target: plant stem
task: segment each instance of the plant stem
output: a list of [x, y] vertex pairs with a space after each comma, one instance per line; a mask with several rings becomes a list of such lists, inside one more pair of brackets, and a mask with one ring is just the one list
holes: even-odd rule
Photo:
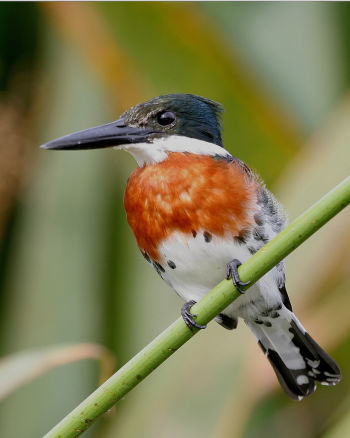
[[[88, 428], [97, 417], [104, 413], [193, 336], [198, 330], [190, 331], [181, 317], [169, 327], [133, 358], [94, 392], [50, 431], [43, 438], [63, 438], [76, 437]], [[350, 176], [346, 179], [294, 221], [284, 230], [255, 254], [239, 268], [239, 274], [242, 281], [251, 281], [250, 286], [265, 274], [350, 203]], [[201, 324], [205, 324], [209, 322], [232, 302], [241, 295], [234, 287], [231, 281], [223, 280], [193, 307], [193, 313], [198, 314], [196, 321]]]

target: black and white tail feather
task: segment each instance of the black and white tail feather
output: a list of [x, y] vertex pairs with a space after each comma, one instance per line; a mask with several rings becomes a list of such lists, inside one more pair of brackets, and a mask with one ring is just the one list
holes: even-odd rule
[[270, 362], [282, 387], [290, 398], [296, 400], [300, 400], [312, 394], [316, 389], [316, 381], [323, 385], [336, 385], [341, 379], [341, 373], [337, 364], [309, 335], [296, 317], [293, 312], [282, 306], [278, 312], [280, 317], [274, 319], [269, 318], [264, 321], [255, 322], [245, 321], [257, 339], [260, 346]]

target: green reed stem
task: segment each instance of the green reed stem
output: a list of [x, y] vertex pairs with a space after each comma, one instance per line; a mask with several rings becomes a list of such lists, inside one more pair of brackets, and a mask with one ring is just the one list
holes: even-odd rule
[[[182, 318], [178, 318], [175, 322], [113, 375], [50, 431], [43, 438], [63, 438], [76, 437], [91, 426], [96, 419], [109, 409], [139, 383], [194, 335], [198, 330], [191, 331], [185, 324]], [[332, 218], [350, 203], [350, 177], [348, 177], [294, 221], [277, 236], [256, 253], [239, 268], [239, 274], [242, 281], [251, 281], [250, 286], [270, 270]], [[223, 280], [193, 307], [193, 312], [199, 316], [195, 320], [201, 324], [206, 324], [210, 321], [231, 303], [241, 295], [234, 287], [231, 281]]]

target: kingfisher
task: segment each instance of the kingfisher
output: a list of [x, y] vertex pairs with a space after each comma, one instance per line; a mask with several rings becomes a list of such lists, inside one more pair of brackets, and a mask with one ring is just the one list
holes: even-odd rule
[[242, 295], [214, 318], [225, 329], [236, 329], [239, 317], [247, 324], [273, 368], [282, 387], [290, 399], [299, 400], [314, 393], [317, 381], [323, 385], [336, 385], [342, 377], [338, 365], [310, 336], [294, 314], [285, 286], [285, 270], [283, 262], [279, 263], [246, 291], [242, 290], [249, 284], [241, 281], [237, 268], [280, 232], [286, 226], [286, 216], [281, 206], [259, 177], [243, 162], [223, 148], [221, 123], [223, 111], [222, 105], [207, 98], [191, 94], [169, 94], [160, 96], [134, 106], [122, 114], [118, 120], [61, 137], [42, 145], [43, 149], [64, 150], [80, 150], [112, 147], [129, 152], [135, 159], [138, 165], [128, 180], [124, 200], [127, 219], [142, 254], [160, 276], [185, 302], [180, 312], [189, 329], [206, 327], [195, 322], [196, 316], [191, 313], [191, 307], [223, 279], [231, 279]]

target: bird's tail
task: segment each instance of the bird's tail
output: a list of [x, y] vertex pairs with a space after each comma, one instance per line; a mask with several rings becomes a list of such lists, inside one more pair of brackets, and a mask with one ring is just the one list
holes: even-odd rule
[[305, 330], [293, 313], [284, 306], [279, 310], [272, 313], [274, 315], [258, 318], [255, 322], [245, 321], [254, 334], [257, 339], [260, 346], [270, 362], [282, 387], [290, 398], [298, 400], [310, 395], [316, 390], [316, 381], [324, 385], [336, 385], [341, 379], [341, 373], [337, 364], [311, 337]]

